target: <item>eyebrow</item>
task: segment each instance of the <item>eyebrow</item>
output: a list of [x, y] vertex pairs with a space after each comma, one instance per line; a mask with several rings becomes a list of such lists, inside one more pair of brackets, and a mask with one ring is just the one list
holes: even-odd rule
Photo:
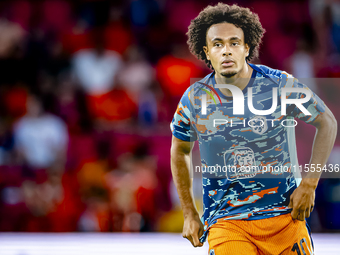
[[[236, 36], [232, 37], [227, 40], [233, 41], [237, 41], [235, 40], [241, 41], [241, 38], [240, 38]], [[212, 42], [217, 41], [223, 41], [223, 39], [218, 37], [216, 37], [211, 40]]]
[[215, 41], [223, 41], [223, 39], [216, 37], [211, 40], [212, 42]]

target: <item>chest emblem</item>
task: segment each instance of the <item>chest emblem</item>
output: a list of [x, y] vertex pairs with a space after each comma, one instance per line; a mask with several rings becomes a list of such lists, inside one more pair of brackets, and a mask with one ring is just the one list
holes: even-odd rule
[[267, 121], [265, 116], [255, 116], [251, 118], [248, 123], [254, 133], [261, 135], [265, 133], [268, 129]]

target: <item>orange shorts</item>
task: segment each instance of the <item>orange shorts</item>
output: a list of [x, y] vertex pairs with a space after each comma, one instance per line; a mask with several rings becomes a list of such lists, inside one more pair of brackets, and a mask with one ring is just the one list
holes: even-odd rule
[[291, 255], [309, 255], [314, 254], [311, 238], [305, 222], [305, 221], [292, 220], [291, 214], [286, 214], [274, 217], [258, 220], [220, 220], [209, 228], [208, 240], [209, 246], [209, 255], [274, 255], [278, 254]]

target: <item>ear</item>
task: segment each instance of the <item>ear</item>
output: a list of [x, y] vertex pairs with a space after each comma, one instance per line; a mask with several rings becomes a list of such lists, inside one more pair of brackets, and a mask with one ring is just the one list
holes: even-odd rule
[[247, 45], [249, 44], [245, 44], [246, 53], [246, 57], [250, 56], [249, 55], [249, 53], [250, 47]]
[[203, 49], [206, 55], [206, 57], [210, 62], [210, 58], [207, 46], [203, 46]]

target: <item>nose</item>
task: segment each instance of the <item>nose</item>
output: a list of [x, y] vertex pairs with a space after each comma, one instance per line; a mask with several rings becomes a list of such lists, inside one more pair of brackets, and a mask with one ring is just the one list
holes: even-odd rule
[[232, 53], [230, 47], [226, 44], [223, 49], [222, 54], [223, 52], [223, 56], [232, 56]]

